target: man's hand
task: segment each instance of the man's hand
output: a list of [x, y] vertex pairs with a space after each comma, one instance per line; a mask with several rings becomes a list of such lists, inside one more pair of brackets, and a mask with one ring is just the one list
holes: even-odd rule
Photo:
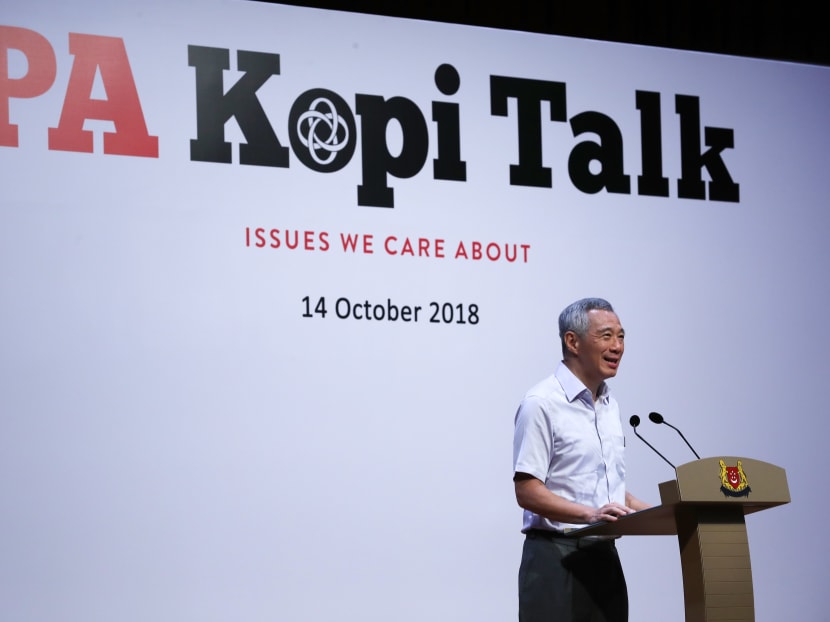
[[[523, 508], [554, 521], [577, 524], [592, 524], [598, 522], [608, 522], [615, 521], [619, 517], [635, 512], [634, 508], [615, 502], [609, 503], [597, 509], [567, 500], [553, 493], [545, 487], [544, 483], [535, 477], [519, 472], [514, 475], [514, 485], [518, 504]], [[627, 495], [626, 502], [631, 503]]]
[[634, 513], [636, 510], [624, 505], [614, 502], [605, 505], [597, 509], [589, 518], [588, 523], [590, 524], [598, 522], [611, 522], [616, 521], [619, 517]]

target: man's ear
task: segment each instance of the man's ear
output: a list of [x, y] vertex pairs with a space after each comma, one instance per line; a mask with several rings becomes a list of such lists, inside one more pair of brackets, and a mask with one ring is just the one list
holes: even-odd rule
[[578, 354], [579, 343], [579, 339], [577, 334], [572, 331], [567, 331], [564, 336], [564, 342], [567, 350], [569, 354], [574, 355]]

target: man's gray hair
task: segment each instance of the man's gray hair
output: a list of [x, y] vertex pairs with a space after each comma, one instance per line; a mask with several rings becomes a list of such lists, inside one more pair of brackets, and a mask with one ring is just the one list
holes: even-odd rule
[[584, 298], [567, 306], [561, 313], [559, 317], [559, 334], [562, 342], [563, 354], [566, 350], [564, 335], [568, 332], [573, 332], [583, 338], [587, 333], [589, 326], [588, 312], [592, 310], [600, 310], [614, 312], [612, 305], [607, 301], [601, 298]]

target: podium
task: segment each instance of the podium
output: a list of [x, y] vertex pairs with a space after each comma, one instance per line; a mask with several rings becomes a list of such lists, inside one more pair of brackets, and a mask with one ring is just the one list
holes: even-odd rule
[[623, 517], [613, 522], [598, 523], [568, 532], [569, 537], [596, 535], [677, 535], [680, 549], [686, 622], [751, 622], [755, 619], [751, 568], [745, 515], [791, 502], [784, 469], [758, 460], [734, 457], [712, 457], [694, 461], [675, 468], [677, 479], [659, 484], [661, 505]]

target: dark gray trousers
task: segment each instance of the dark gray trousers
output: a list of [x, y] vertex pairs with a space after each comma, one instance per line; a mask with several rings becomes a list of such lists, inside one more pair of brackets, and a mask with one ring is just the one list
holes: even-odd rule
[[628, 600], [625, 580], [617, 551], [613, 540], [594, 542], [584, 539], [573, 539], [531, 532], [526, 537], [519, 574], [519, 622], [628, 622]]

